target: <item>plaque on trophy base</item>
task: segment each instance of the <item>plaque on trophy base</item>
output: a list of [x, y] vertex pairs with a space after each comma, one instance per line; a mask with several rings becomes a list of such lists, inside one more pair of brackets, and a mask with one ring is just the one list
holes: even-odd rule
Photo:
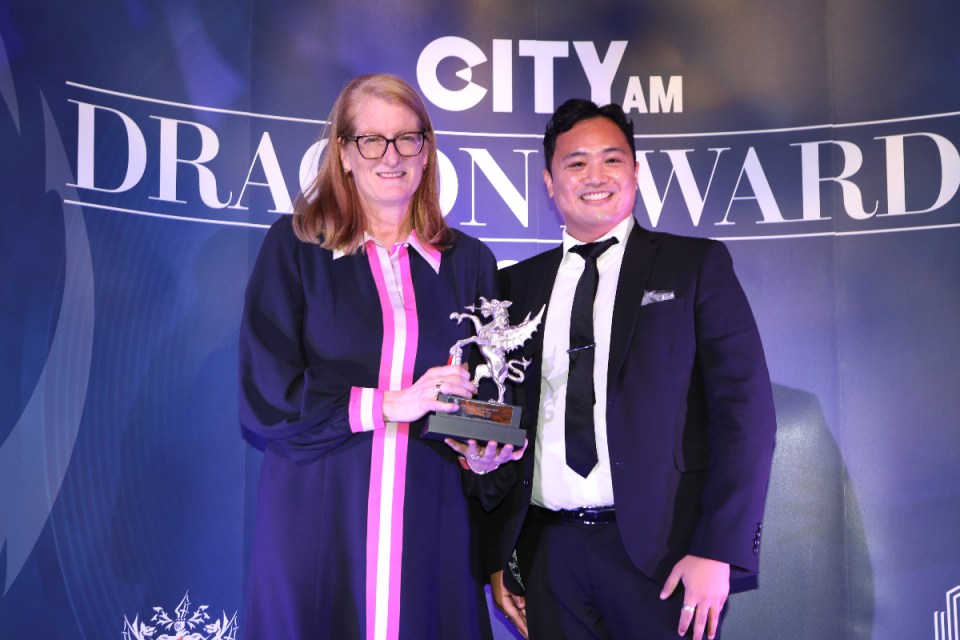
[[464, 398], [448, 394], [438, 394], [438, 400], [456, 404], [460, 407], [456, 411], [448, 413], [436, 413], [430, 416], [422, 434], [425, 438], [441, 440], [448, 437], [464, 442], [471, 439], [484, 443], [490, 441], [522, 447], [526, 439], [526, 431], [520, 428], [521, 407], [504, 404], [505, 380], [522, 383], [526, 367], [531, 363], [528, 359], [507, 359], [505, 354], [519, 347], [533, 335], [540, 323], [545, 307], [533, 318], [528, 314], [523, 322], [515, 326], [510, 325], [507, 310], [511, 301], [490, 300], [480, 297], [481, 307], [469, 306], [465, 308], [491, 320], [486, 326], [475, 314], [453, 313], [450, 317], [459, 323], [465, 319], [472, 321], [477, 335], [457, 341], [450, 350], [450, 363], [461, 365], [463, 347], [472, 343], [478, 347], [486, 363], [477, 366], [472, 382], [476, 385], [483, 378], [491, 378], [499, 393], [497, 401], [486, 401]]
[[448, 437], [464, 442], [472, 438], [481, 443], [494, 441], [501, 445], [510, 444], [518, 448], [523, 446], [526, 439], [526, 431], [519, 427], [522, 409], [517, 406], [464, 398], [448, 394], [440, 394], [438, 399], [444, 402], [459, 404], [459, 410], [449, 413], [437, 413], [431, 416], [422, 434], [424, 438], [441, 440]]

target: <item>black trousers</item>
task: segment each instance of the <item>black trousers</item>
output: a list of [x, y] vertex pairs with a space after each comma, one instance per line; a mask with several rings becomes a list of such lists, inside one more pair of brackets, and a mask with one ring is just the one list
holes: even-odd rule
[[[627, 556], [616, 524], [585, 524], [546, 519], [531, 508], [526, 518], [517, 547], [517, 556], [521, 577], [526, 590], [526, 610], [530, 640], [675, 640], [683, 601], [682, 584], [666, 602], [659, 599], [662, 586], [642, 574]], [[687, 636], [692, 636], [692, 624]]]

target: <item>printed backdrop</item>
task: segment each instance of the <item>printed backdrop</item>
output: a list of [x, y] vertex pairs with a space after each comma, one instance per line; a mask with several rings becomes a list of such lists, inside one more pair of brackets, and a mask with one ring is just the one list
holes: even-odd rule
[[[636, 216], [648, 228], [726, 239], [760, 325], [775, 387], [779, 432], [764, 532], [760, 589], [732, 597], [725, 622], [727, 639], [957, 639], [960, 590], [960, 392], [960, 83], [959, 4], [944, 0], [680, 1], [335, 0], [325, 1], [115, 0], [75, 3], [38, 0], [0, 5], [0, 639], [144, 638], [143, 623], [169, 634], [179, 616], [204, 638], [232, 638], [242, 626], [242, 596], [260, 454], [241, 439], [237, 420], [236, 345], [242, 293], [267, 225], [284, 213], [322, 151], [322, 123], [343, 83], [360, 72], [389, 71], [406, 78], [424, 94], [438, 133], [444, 211], [450, 224], [487, 241], [501, 261], [520, 260], [560, 241], [559, 219], [543, 188], [540, 138], [548, 115], [561, 100], [576, 96], [623, 103], [636, 123], [641, 178]], [[495, 617], [497, 638], [514, 637]]]

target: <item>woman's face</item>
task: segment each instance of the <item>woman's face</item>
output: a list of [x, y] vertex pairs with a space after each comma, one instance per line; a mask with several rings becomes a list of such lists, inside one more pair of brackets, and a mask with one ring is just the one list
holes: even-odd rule
[[[406, 157], [397, 152], [396, 144], [390, 143], [382, 157], [374, 159], [365, 158], [360, 153], [356, 142], [343, 139], [341, 147], [341, 160], [345, 170], [352, 173], [357, 190], [367, 212], [373, 214], [398, 210], [405, 214], [409, 212], [411, 202], [423, 175], [428, 156], [429, 141], [424, 140], [423, 147], [418, 155]], [[389, 103], [376, 97], [364, 97], [358, 104], [355, 136], [377, 135], [391, 140], [405, 133], [420, 133], [421, 126], [415, 113], [405, 106]]]

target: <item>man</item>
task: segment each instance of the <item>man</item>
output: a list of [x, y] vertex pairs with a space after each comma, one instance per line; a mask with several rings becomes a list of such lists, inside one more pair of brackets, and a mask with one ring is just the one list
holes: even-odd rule
[[510, 301], [513, 324], [548, 305], [543, 330], [524, 345], [524, 356], [533, 362], [514, 396], [523, 405], [530, 450], [512, 471], [519, 476], [507, 498], [486, 523], [499, 539], [491, 583], [497, 604], [524, 635], [535, 639], [590, 638], [673, 638], [691, 631], [693, 638], [716, 637], [731, 578], [750, 576], [757, 572], [761, 523], [774, 442], [775, 420], [770, 382], [756, 325], [725, 246], [718, 242], [642, 230], [632, 216], [638, 184], [632, 124], [616, 104], [601, 108], [586, 100], [569, 100], [557, 109], [544, 134], [546, 188], [564, 221], [563, 246], [514, 265], [502, 272], [502, 297]]

